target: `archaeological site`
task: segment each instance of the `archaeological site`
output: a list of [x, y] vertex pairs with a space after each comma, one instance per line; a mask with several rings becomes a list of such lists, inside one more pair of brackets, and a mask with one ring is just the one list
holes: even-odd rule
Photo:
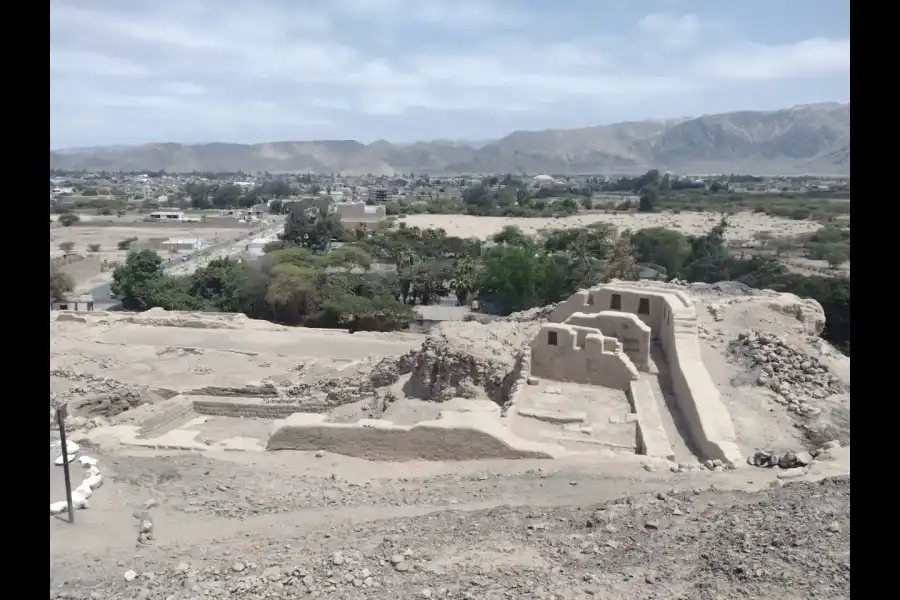
[[[842, 597], [849, 584], [849, 406], [850, 360], [819, 337], [826, 320], [816, 301], [730, 282], [698, 284], [614, 282], [579, 291], [556, 305], [495, 319], [444, 322], [425, 334], [356, 332], [285, 327], [235, 314], [147, 311], [142, 313], [50, 311], [51, 442], [56, 438], [54, 407], [67, 405], [67, 436], [91, 476], [103, 472], [103, 488], [82, 487], [74, 523], [51, 515], [51, 597], [96, 598], [729, 598], [738, 585], [751, 597]], [[755, 526], [769, 518], [786, 520], [781, 541], [755, 539]], [[51, 512], [65, 513], [58, 468], [51, 463]], [[810, 542], [789, 563], [779, 554], [801, 530]], [[820, 498], [803, 516], [783, 517], [797, 497]], [[735, 555], [733, 535], [743, 536], [741, 555]], [[806, 595], [787, 593], [800, 580]]]

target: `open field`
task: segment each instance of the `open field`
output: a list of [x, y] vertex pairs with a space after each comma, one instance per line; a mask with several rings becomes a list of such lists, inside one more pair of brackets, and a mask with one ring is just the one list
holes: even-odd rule
[[[429, 228], [442, 228], [451, 236], [488, 238], [506, 226], [516, 226], [529, 235], [541, 230], [583, 227], [599, 222], [608, 223], [619, 229], [630, 229], [635, 230], [652, 227], [665, 227], [678, 230], [689, 235], [704, 234], [721, 219], [721, 215], [714, 213], [697, 213], [683, 212], [678, 214], [672, 213], [638, 213], [616, 214], [597, 213], [545, 219], [540, 218], [492, 217], [461, 215], [412, 215], [398, 218], [410, 227]], [[774, 237], [788, 237], [804, 233], [811, 233], [822, 226], [816, 222], [775, 218], [757, 213], [744, 212], [728, 216], [731, 226], [726, 235], [728, 241], [751, 241], [755, 232], [770, 231]]]

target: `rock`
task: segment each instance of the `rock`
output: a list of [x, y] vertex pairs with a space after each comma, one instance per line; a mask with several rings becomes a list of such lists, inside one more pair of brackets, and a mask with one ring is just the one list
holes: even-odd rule
[[152, 521], [147, 520], [143, 520], [140, 524], [140, 533], [152, 533], [154, 525]]
[[795, 468], [790, 468], [778, 473], [777, 477], [780, 479], [796, 478], [802, 476], [806, 474], [806, 469], [802, 467]]
[[341, 552], [335, 552], [331, 557], [331, 564], [335, 566], [340, 566], [344, 564], [345, 560]]
[[135, 580], [137, 577], [137, 573], [133, 570], [129, 570], [124, 573], [124, 578], [127, 582], [131, 582]]
[[315, 453], [315, 457], [320, 458], [324, 457], [326, 453], [325, 452], [324, 450], [320, 450]]
[[409, 562], [404, 561], [398, 563], [394, 565], [394, 569], [398, 572], [407, 572], [411, 570], [411, 566]]
[[231, 567], [234, 572], [242, 572], [244, 571], [246, 567], [244, 563], [240, 562], [236, 562]]
[[395, 554], [390, 557], [390, 560], [391, 564], [395, 566], [405, 560], [404, 556], [401, 554]]

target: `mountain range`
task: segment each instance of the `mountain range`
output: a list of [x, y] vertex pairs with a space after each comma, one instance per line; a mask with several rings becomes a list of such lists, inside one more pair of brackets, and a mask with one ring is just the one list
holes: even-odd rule
[[171, 173], [198, 171], [215, 172], [245, 171], [342, 173], [346, 175], [417, 173], [440, 175], [476, 173], [635, 174], [654, 168], [694, 174], [721, 173], [847, 175], [850, 169], [850, 104], [820, 103], [773, 111], [743, 111], [661, 121], [625, 122], [585, 128], [514, 132], [498, 140], [477, 143], [437, 141], [396, 144], [381, 140], [366, 144], [350, 140], [301, 141], [254, 144], [213, 143], [201, 144], [156, 143], [129, 147], [117, 146], [50, 151], [50, 169], [113, 171], [164, 170]]

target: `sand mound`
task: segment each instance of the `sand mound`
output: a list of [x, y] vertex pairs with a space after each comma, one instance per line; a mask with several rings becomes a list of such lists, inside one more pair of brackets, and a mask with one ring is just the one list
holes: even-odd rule
[[441, 324], [430, 332], [422, 347], [398, 358], [382, 360], [373, 370], [370, 380], [375, 387], [390, 385], [406, 374], [411, 376], [402, 391], [409, 396], [426, 400], [443, 402], [455, 397], [474, 399], [489, 399], [502, 405], [516, 376], [517, 359], [521, 351], [531, 340], [536, 333], [537, 324], [503, 321], [486, 324], [471, 322]]

